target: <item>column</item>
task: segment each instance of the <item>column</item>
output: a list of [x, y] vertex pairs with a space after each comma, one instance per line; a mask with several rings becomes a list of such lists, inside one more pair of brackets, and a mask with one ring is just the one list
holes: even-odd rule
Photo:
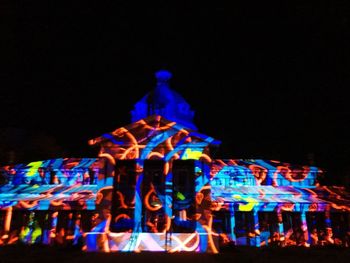
[[325, 238], [326, 244], [334, 244], [333, 234], [331, 218], [330, 207], [328, 204], [325, 211], [325, 221], [326, 231]]
[[305, 242], [304, 246], [309, 246], [310, 244], [310, 237], [307, 224], [306, 215], [306, 211], [302, 209], [301, 212], [301, 228], [303, 232], [304, 236]]
[[259, 220], [258, 214], [258, 210], [259, 209], [255, 208], [253, 210], [253, 218], [255, 239], [255, 245], [256, 247], [260, 247], [260, 242], [261, 244], [260, 237]]
[[9, 235], [11, 225], [12, 217], [12, 206], [11, 206], [6, 209], [6, 213], [4, 223], [4, 236], [1, 238], [6, 239], [10, 236]]
[[282, 244], [285, 241], [284, 232], [283, 218], [281, 209], [279, 208], [278, 207], [277, 212], [278, 229], [279, 239], [279, 240]]
[[330, 213], [330, 208], [328, 204], [325, 211], [325, 226], [326, 228], [330, 228], [332, 227]]
[[57, 234], [57, 230], [58, 214], [60, 212], [56, 211], [52, 213], [51, 218], [51, 223], [49, 236], [48, 240], [48, 244], [50, 245], [54, 245], [56, 236]]
[[230, 234], [231, 239], [236, 245], [236, 237], [234, 229], [235, 231], [235, 216], [234, 203], [231, 203], [230, 206], [230, 231], [231, 229]]

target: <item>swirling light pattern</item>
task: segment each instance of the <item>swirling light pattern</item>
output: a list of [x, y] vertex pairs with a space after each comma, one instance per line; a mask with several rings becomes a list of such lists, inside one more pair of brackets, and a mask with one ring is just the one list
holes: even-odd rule
[[[248, 159], [212, 159], [210, 149], [221, 144], [217, 140], [157, 115], [153, 115], [90, 140], [88, 144], [101, 147], [97, 158], [61, 158], [1, 167], [1, 173], [7, 182], [0, 187], [0, 203], [2, 224], [0, 245], [20, 242], [31, 244], [41, 242], [45, 244], [78, 243], [83, 240], [82, 249], [88, 251], [162, 251], [173, 252], [186, 251], [218, 253], [221, 246], [233, 243], [239, 245], [264, 246], [274, 242], [282, 246], [293, 244], [308, 246], [311, 242], [310, 228], [329, 229], [336, 226], [335, 211], [348, 216], [350, 211], [350, 198], [344, 187], [320, 186], [317, 179], [324, 172], [317, 167], [291, 164], [272, 160]], [[338, 243], [340, 239], [328, 231], [328, 242]], [[297, 225], [302, 233], [303, 241], [298, 241]], [[23, 215], [23, 220], [18, 222], [18, 215]], [[177, 184], [183, 184], [179, 189]]]

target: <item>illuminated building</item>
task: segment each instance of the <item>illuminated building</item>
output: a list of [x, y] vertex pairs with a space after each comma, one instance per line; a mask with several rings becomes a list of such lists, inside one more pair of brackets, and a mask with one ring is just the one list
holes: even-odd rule
[[[286, 246], [291, 245], [307, 246], [311, 245], [338, 244], [344, 246], [350, 229], [350, 197], [343, 187], [319, 186], [317, 179], [324, 172], [317, 167], [291, 164], [277, 161], [254, 159], [211, 159], [211, 147], [219, 147], [220, 141], [198, 132], [193, 120], [194, 113], [187, 102], [178, 94], [169, 88], [168, 83], [171, 73], [159, 70], [156, 74], [158, 82], [156, 88], [139, 101], [132, 112], [132, 123], [88, 141], [89, 145], [99, 147], [100, 151], [96, 158], [60, 158], [2, 167], [2, 175], [8, 182], [0, 187], [1, 228], [1, 242], [5, 244], [20, 242], [31, 243], [82, 245], [85, 251], [165, 251], [169, 252], [188, 251], [218, 253], [221, 247], [231, 245], [263, 246], [272, 245]], [[315, 242], [314, 229], [319, 233]]]

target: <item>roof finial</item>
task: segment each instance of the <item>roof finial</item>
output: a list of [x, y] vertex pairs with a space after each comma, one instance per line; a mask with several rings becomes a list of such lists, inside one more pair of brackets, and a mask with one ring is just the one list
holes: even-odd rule
[[157, 82], [160, 83], [165, 83], [172, 77], [172, 73], [166, 70], [160, 70], [156, 72], [155, 75], [157, 79]]
[[189, 104], [185, 101], [183, 97], [175, 91], [170, 88], [168, 81], [172, 78], [172, 73], [165, 69], [161, 69], [154, 73], [157, 80], [157, 83], [155, 88], [144, 96], [140, 101], [135, 104], [135, 108], [132, 112], [132, 121], [134, 122], [151, 115], [158, 115], [163, 117], [168, 120], [176, 122], [190, 129], [197, 130], [197, 129], [193, 122], [194, 113], [191, 109]]

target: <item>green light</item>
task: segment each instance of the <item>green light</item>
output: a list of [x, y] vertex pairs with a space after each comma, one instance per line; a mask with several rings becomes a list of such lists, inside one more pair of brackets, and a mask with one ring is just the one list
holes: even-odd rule
[[184, 195], [180, 192], [176, 192], [176, 197], [177, 199], [182, 201], [186, 199]]

